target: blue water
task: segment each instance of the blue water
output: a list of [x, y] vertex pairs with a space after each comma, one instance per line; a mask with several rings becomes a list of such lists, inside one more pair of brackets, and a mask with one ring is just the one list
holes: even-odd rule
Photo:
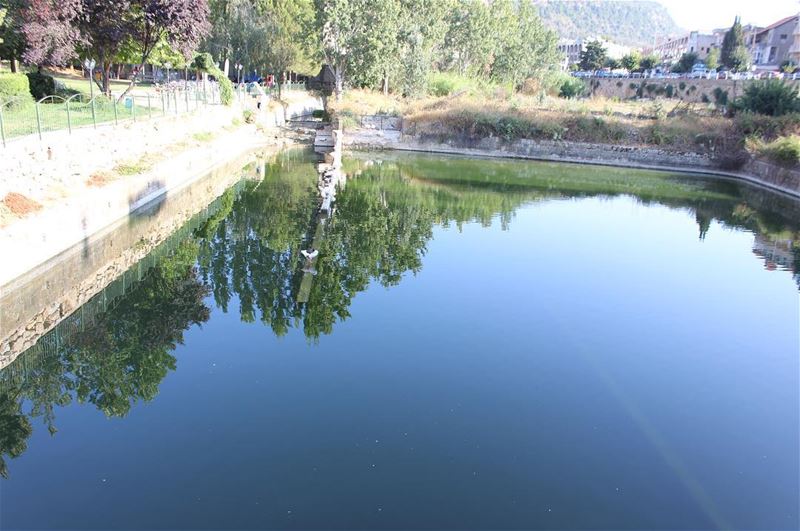
[[[247, 184], [216, 227], [180, 246], [90, 332], [67, 340], [54, 365], [17, 387], [11, 403], [33, 426], [24, 451], [5, 460], [8, 478], [0, 483], [0, 527], [5, 528], [451, 528], [794, 529], [798, 528], [800, 381], [800, 298], [793, 266], [773, 263], [753, 251], [757, 239], [792, 252], [799, 222], [778, 198], [732, 184], [655, 174], [645, 200], [625, 189], [579, 191], [509, 184], [529, 172], [591, 174], [580, 167], [406, 156], [370, 165], [365, 154], [354, 164], [362, 171], [340, 192], [338, 209], [327, 231], [308, 305], [294, 303], [300, 276], [297, 250], [306, 247], [313, 204], [314, 169], [302, 159], [277, 162], [260, 184]], [[622, 170], [600, 170], [597, 181], [638, 179]], [[33, 411], [44, 402], [53, 406], [52, 418]], [[466, 179], [464, 166], [481, 182]]]

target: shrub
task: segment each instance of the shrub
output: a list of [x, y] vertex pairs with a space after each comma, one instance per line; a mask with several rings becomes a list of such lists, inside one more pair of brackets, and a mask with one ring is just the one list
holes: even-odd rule
[[230, 106], [233, 101], [233, 89], [232, 82], [226, 77], [225, 77], [221, 71], [218, 71], [217, 79], [219, 84], [220, 96], [220, 100], [223, 105]]
[[674, 95], [674, 86], [670, 84], [668, 85], [667, 85], [665, 89], [666, 97], [671, 99]]
[[250, 110], [244, 110], [243, 113], [243, 121], [247, 124], [251, 124], [255, 123], [255, 114]]
[[678, 85], [680, 90], [685, 90], [686, 88], [686, 83], [682, 81], [678, 83], [680, 84]]
[[54, 77], [36, 72], [31, 72], [26, 74], [29, 82], [30, 92], [35, 100], [39, 100], [47, 96], [56, 95], [56, 87]]
[[771, 140], [781, 136], [788, 136], [800, 134], [800, 114], [794, 113], [775, 117], [761, 114], [756, 114], [748, 112], [740, 112], [735, 115], [733, 122], [735, 129], [742, 138], [751, 136], [755, 136], [767, 140]]
[[781, 137], [770, 143], [761, 144], [757, 149], [758, 153], [781, 165], [792, 166], [797, 165], [800, 161], [800, 137], [796, 136], [791, 136], [787, 137]]
[[192, 69], [212, 75], [217, 79], [219, 86], [221, 103], [227, 106], [231, 105], [233, 101], [233, 87], [232, 83], [217, 66], [212, 57], [208, 52], [197, 54], [191, 64]]
[[29, 81], [27, 76], [23, 74], [9, 73], [0, 73], [0, 101], [16, 99], [23, 103], [31, 101], [31, 95]]
[[[475, 92], [487, 87], [484, 86], [475, 78], [459, 75], [455, 73], [445, 72], [436, 72], [429, 76], [427, 89], [429, 94], [438, 97], [448, 96], [452, 94], [464, 91]], [[528, 90], [537, 91], [536, 88], [528, 86]]]
[[781, 81], [773, 79], [760, 82], [755, 82], [746, 87], [743, 94], [735, 103], [736, 110], [748, 111], [754, 113], [772, 116], [779, 116], [790, 113], [800, 112], [800, 99], [797, 88]]
[[565, 79], [561, 85], [559, 91], [559, 97], [566, 98], [575, 98], [580, 96], [586, 91], [586, 85], [582, 80], [572, 77]]
[[725, 107], [728, 103], [728, 91], [724, 90], [720, 87], [715, 87], [712, 94], [713, 94], [715, 104], [720, 107]]

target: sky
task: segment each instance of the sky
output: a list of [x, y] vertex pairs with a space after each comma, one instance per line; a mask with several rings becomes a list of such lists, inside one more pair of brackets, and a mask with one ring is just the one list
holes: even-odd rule
[[666, 7], [678, 25], [687, 30], [709, 31], [715, 28], [728, 27], [732, 24], [735, 16], [740, 14], [743, 24], [752, 23], [761, 26], [766, 26], [782, 18], [798, 13], [800, 9], [800, 2], [796, 0], [656, 0]]

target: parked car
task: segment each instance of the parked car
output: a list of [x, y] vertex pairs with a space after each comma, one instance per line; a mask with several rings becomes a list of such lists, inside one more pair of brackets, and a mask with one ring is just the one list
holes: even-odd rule
[[708, 70], [703, 63], [696, 63], [693, 67], [689, 75], [689, 78], [694, 79], [699, 79], [704, 78], [708, 75]]

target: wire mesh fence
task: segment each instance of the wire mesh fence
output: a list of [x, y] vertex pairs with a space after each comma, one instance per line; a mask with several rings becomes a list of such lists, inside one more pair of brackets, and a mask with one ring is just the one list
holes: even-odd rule
[[126, 95], [113, 94], [109, 95], [101, 94], [91, 97], [81, 94], [69, 96], [50, 95], [33, 102], [30, 98], [18, 97], [0, 100], [0, 143], [4, 148], [9, 140], [29, 135], [38, 135], [40, 140], [48, 132], [65, 131], [70, 134], [76, 129], [89, 126], [94, 127], [131, 121], [156, 119], [191, 112], [202, 106], [220, 104], [219, 88], [214, 83], [205, 87], [201, 84], [180, 84], [176, 86], [157, 87], [155, 91], [138, 94], [131, 93]]

